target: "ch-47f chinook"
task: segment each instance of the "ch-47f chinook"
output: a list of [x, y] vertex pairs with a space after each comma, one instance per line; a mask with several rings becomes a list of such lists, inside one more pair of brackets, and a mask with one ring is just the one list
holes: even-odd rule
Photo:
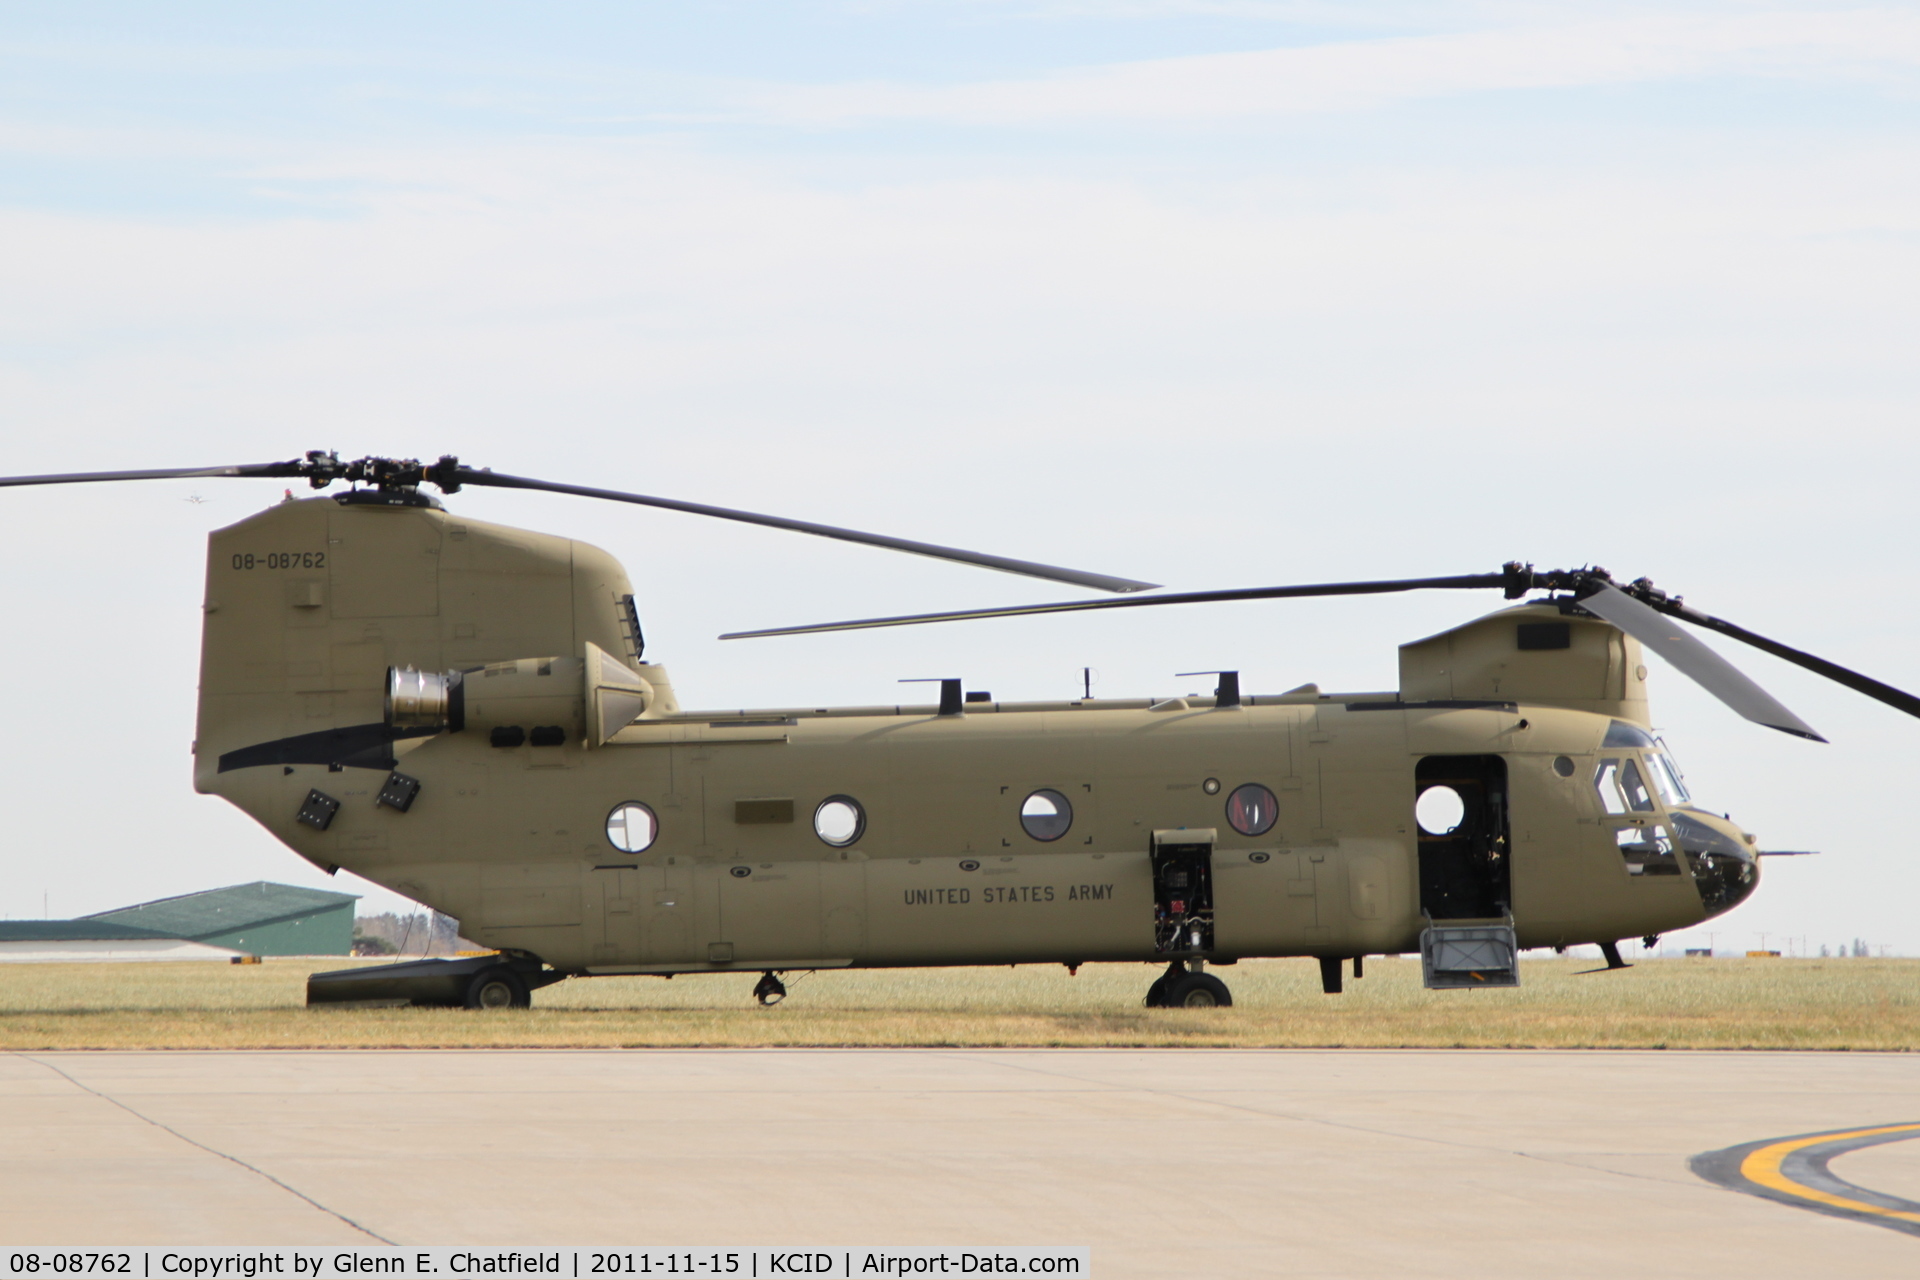
[[[1677, 624], [1717, 630], [1918, 716], [1920, 699], [1697, 611], [1643, 581], [1622, 585], [1598, 569], [1538, 572], [1526, 565], [1455, 577], [1141, 595], [1151, 584], [745, 512], [499, 474], [444, 458], [435, 464], [319, 454], [258, 466], [0, 478], [0, 486], [152, 478], [275, 477], [366, 487], [277, 505], [210, 535], [194, 786], [226, 798], [319, 868], [349, 870], [446, 913], [498, 955], [314, 975], [308, 999], [524, 1007], [532, 989], [572, 976], [759, 971], [762, 1002], [784, 995], [779, 973], [818, 968], [1139, 961], [1165, 966], [1146, 1003], [1190, 1007], [1232, 1003], [1215, 970], [1246, 957], [1317, 956], [1329, 993], [1368, 955], [1421, 952], [1429, 986], [1512, 985], [1519, 948], [1597, 943], [1616, 968], [1619, 940], [1688, 927], [1730, 909], [1756, 889], [1755, 837], [1693, 802], [1669, 751], [1650, 734], [1643, 643], [1753, 721], [1819, 741], [1814, 731]], [[612, 556], [580, 542], [462, 518], [421, 490], [422, 484], [550, 490], [746, 521], [1123, 593], [1076, 602], [794, 627], [740, 637], [1120, 607], [1440, 589], [1498, 589], [1518, 604], [1401, 648], [1398, 692], [1245, 694], [1229, 671], [1209, 698], [998, 703], [946, 679], [932, 705], [684, 711], [663, 666], [647, 661], [630, 583]]]

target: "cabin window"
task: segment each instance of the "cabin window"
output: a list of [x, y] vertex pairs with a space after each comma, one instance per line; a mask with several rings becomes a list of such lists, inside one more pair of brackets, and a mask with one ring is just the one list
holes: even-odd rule
[[606, 824], [607, 838], [614, 847], [624, 853], [637, 854], [649, 848], [656, 838], [658, 829], [656, 817], [649, 807], [637, 801], [627, 801], [617, 806], [609, 813]]
[[827, 798], [815, 809], [814, 822], [816, 833], [823, 842], [835, 847], [846, 847], [858, 841], [864, 832], [865, 816], [862, 806], [850, 796], [838, 795]]
[[1616, 815], [1632, 812], [1653, 812], [1655, 806], [1637, 764], [1631, 759], [1603, 758], [1596, 769], [1594, 783], [1604, 807], [1609, 814]]
[[1450, 786], [1439, 784], [1426, 787], [1418, 795], [1415, 807], [1416, 821], [1422, 832], [1431, 836], [1446, 836], [1456, 831], [1464, 820], [1466, 812], [1465, 803], [1459, 792]]
[[1235, 831], [1244, 836], [1258, 836], [1264, 834], [1273, 827], [1278, 815], [1277, 798], [1269, 789], [1259, 784], [1246, 784], [1234, 789], [1225, 807], [1229, 823]]
[[1073, 820], [1072, 807], [1066, 796], [1053, 789], [1039, 789], [1028, 795], [1022, 804], [1020, 814], [1021, 825], [1027, 834], [1037, 841], [1048, 842], [1059, 839], [1070, 829]]

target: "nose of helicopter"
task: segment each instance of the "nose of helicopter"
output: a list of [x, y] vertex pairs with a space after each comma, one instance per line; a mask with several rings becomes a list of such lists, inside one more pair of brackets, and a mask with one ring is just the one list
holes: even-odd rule
[[1704, 907], [1711, 918], [1728, 911], [1751, 895], [1759, 881], [1759, 864], [1752, 844], [1745, 832], [1728, 818], [1691, 809], [1671, 814], [1677, 842], [1685, 856]]

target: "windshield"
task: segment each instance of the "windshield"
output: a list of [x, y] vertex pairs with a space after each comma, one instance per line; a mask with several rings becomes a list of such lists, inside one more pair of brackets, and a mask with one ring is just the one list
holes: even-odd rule
[[1691, 798], [1678, 767], [1665, 752], [1648, 752], [1645, 756], [1654, 785], [1670, 808], [1690, 802]]

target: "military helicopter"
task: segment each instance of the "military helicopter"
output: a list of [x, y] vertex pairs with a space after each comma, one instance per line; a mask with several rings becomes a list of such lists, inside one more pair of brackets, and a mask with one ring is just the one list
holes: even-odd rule
[[[1821, 742], [1816, 732], [1678, 623], [1750, 644], [1916, 716], [1920, 698], [1699, 611], [1642, 580], [1621, 584], [1600, 568], [1542, 571], [1520, 562], [1460, 576], [1153, 594], [1155, 584], [738, 510], [513, 476], [459, 463], [313, 454], [272, 464], [0, 478], [0, 487], [166, 478], [277, 478], [346, 492], [284, 501], [209, 536], [194, 778], [329, 874], [343, 867], [447, 914], [498, 954], [314, 974], [308, 1002], [526, 1007], [532, 990], [573, 976], [758, 972], [762, 1003], [783, 997], [782, 973], [826, 968], [1136, 961], [1165, 967], [1145, 992], [1149, 1007], [1230, 1006], [1221, 970], [1246, 957], [1315, 956], [1329, 994], [1370, 955], [1420, 953], [1430, 988], [1515, 985], [1521, 948], [1595, 943], [1618, 969], [1620, 940], [1682, 929], [1729, 910], [1755, 891], [1762, 853], [1752, 834], [1694, 802], [1671, 752], [1649, 729], [1645, 645], [1753, 722]], [[935, 703], [685, 711], [664, 666], [649, 660], [628, 576], [609, 554], [578, 541], [460, 517], [422, 487], [538, 490], [640, 504], [876, 546], [1112, 592], [1076, 602], [865, 619], [734, 633], [732, 639], [1086, 610], [1432, 590], [1499, 590], [1509, 606], [1401, 648], [1397, 691], [1248, 693], [1224, 670], [1211, 697], [1000, 702], [943, 678]]]

